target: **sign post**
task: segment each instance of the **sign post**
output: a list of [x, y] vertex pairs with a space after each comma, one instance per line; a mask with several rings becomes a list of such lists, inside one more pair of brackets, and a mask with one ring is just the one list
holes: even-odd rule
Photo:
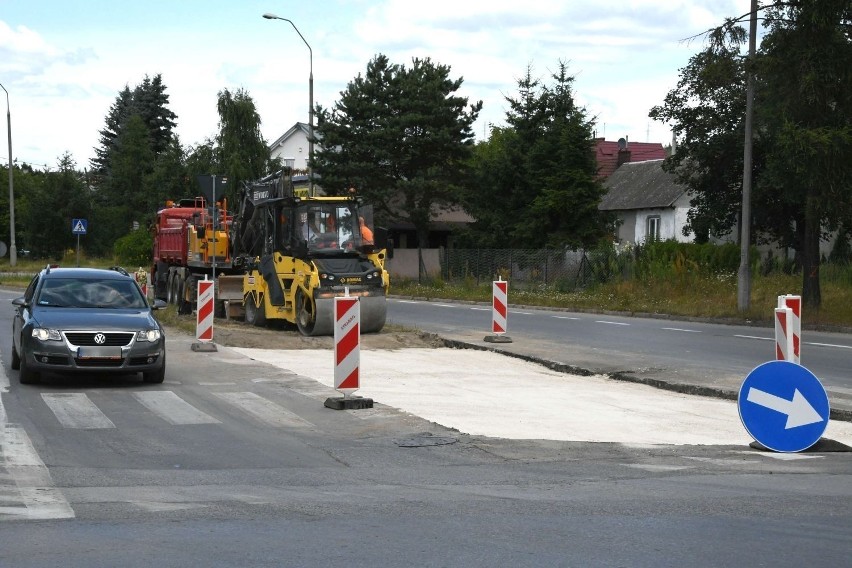
[[76, 260], [76, 264], [78, 268], [80, 264], [80, 235], [85, 235], [87, 232], [87, 219], [72, 219], [72, 234], [77, 235]]

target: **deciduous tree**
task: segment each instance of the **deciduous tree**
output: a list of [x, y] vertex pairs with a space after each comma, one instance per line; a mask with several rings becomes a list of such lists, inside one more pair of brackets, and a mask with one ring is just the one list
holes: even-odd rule
[[[24, 227], [24, 244], [37, 256], [46, 256], [57, 259], [62, 258], [64, 251], [76, 247], [76, 236], [72, 234], [71, 220], [78, 218], [89, 218], [90, 209], [89, 194], [83, 179], [70, 155], [66, 153], [58, 161], [58, 171], [38, 174], [42, 182], [32, 185], [26, 195], [25, 204], [19, 218]], [[92, 237], [82, 237], [85, 245]]]
[[[803, 0], [799, 2], [778, 1], [761, 7], [766, 33], [751, 68], [756, 78], [752, 211], [753, 234], [766, 234], [782, 246], [795, 248], [803, 276], [802, 299], [812, 309], [820, 305], [819, 267], [820, 263], [819, 243], [827, 231], [849, 224], [852, 213], [852, 64], [852, 3], [847, 0]], [[701, 226], [718, 235], [730, 230], [741, 202], [746, 63], [738, 48], [746, 34], [737, 24], [749, 14], [714, 29], [708, 47], [681, 70], [679, 85], [668, 94], [664, 104], [651, 110], [650, 117], [671, 123], [681, 136], [676, 153], [667, 161], [666, 168], [678, 173], [678, 179], [694, 193], [690, 222], [697, 232]]]

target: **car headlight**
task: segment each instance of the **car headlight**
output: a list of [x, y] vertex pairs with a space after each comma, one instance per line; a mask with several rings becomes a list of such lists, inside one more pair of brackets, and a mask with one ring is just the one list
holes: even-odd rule
[[58, 330], [43, 328], [34, 328], [32, 331], [32, 337], [33, 337], [42, 341], [61, 341], [62, 339], [59, 331]]
[[157, 328], [152, 330], [142, 330], [137, 333], [137, 340], [142, 341], [155, 342], [159, 340], [161, 336], [161, 332]]

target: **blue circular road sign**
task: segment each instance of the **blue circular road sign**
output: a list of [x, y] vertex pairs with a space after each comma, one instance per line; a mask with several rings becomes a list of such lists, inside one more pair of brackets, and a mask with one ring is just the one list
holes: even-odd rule
[[760, 365], [750, 372], [741, 386], [738, 398], [738, 408], [741, 421], [748, 432], [758, 442], [769, 449], [780, 452], [796, 452], [805, 450], [817, 442], [823, 434], [828, 424], [830, 410], [828, 397], [824, 388], [814, 374], [800, 365], [787, 361], [772, 361]]

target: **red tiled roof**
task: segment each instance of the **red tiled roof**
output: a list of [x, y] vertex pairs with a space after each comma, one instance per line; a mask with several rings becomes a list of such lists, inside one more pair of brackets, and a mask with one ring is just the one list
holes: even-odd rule
[[[598, 169], [598, 174], [601, 179], [605, 179], [617, 169], [619, 151], [618, 142], [614, 141], [607, 141], [603, 139], [595, 139], [595, 153]], [[650, 160], [665, 159], [667, 154], [661, 143], [628, 142], [626, 148], [629, 153], [629, 155], [625, 161], [630, 162], [637, 162]]]

